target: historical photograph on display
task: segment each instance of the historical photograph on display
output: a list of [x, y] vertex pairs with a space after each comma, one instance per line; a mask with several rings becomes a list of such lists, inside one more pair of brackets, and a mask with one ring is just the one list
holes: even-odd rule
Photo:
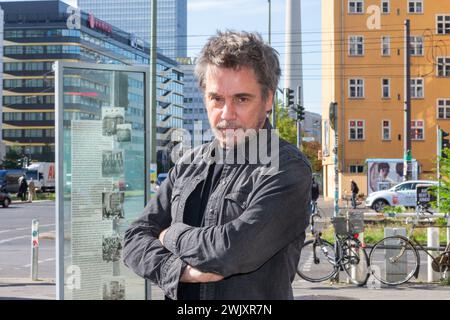
[[124, 123], [125, 109], [123, 108], [107, 107], [103, 107], [102, 110], [102, 120], [103, 136], [111, 136], [116, 134], [117, 130], [117, 126]]
[[102, 177], [115, 177], [123, 175], [124, 171], [124, 164], [123, 153], [122, 149], [117, 151], [103, 151], [102, 158]]
[[131, 140], [131, 131], [132, 129], [131, 124], [119, 124], [117, 125], [116, 134], [116, 141], [119, 142], [130, 142]]
[[102, 253], [103, 261], [108, 262], [114, 262], [119, 261], [121, 257], [122, 245], [122, 240], [120, 237], [116, 236], [103, 236], [102, 247]]
[[102, 220], [115, 219], [124, 219], [124, 202], [125, 196], [124, 192], [102, 192]]
[[102, 285], [103, 295], [102, 293], [103, 300], [125, 300], [125, 278], [123, 277], [105, 277], [103, 278], [102, 279]]

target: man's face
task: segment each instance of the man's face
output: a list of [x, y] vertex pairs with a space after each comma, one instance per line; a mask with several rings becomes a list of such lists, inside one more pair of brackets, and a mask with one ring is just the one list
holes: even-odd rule
[[264, 100], [261, 94], [261, 87], [256, 78], [254, 71], [250, 68], [242, 68], [238, 70], [227, 68], [222, 68], [209, 65], [206, 72], [205, 79], [205, 96], [204, 96], [208, 117], [213, 133], [223, 147], [229, 148], [235, 144], [239, 144], [243, 142], [245, 138], [245, 130], [251, 129], [258, 130], [263, 126], [267, 116], [267, 112], [272, 109], [273, 92], [269, 92], [268, 98]]

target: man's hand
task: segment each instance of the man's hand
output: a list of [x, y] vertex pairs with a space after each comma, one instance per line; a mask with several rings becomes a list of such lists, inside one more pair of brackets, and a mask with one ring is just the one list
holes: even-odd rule
[[180, 281], [184, 283], [199, 283], [216, 282], [222, 280], [224, 277], [220, 275], [213, 273], [205, 273], [189, 265], [185, 268], [185, 269]]
[[[180, 280], [181, 282], [188, 283], [199, 283], [216, 282], [222, 280], [224, 277], [220, 275], [213, 273], [205, 273], [189, 265], [185, 268], [185, 270]], [[164, 247], [164, 237], [168, 229], [168, 228], [161, 232], [159, 236], [159, 240], [162, 244]]]
[[164, 237], [168, 229], [169, 228], [165, 229], [161, 232], [159, 236], [159, 240], [162, 244], [164, 247], [164, 243], [163, 240], [164, 242]]

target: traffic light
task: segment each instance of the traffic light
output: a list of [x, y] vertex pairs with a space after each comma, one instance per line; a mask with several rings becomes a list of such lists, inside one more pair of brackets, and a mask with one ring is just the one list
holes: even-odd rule
[[293, 107], [294, 105], [294, 90], [289, 88], [285, 88], [285, 106], [286, 108]]
[[445, 152], [444, 154], [444, 149], [449, 149], [450, 147], [450, 140], [445, 138], [449, 136], [449, 133], [442, 130], [441, 131], [441, 155], [442, 157], [446, 157]]
[[299, 121], [303, 121], [305, 118], [305, 112], [304, 112], [305, 110], [303, 106], [298, 106], [297, 111], [297, 120]]

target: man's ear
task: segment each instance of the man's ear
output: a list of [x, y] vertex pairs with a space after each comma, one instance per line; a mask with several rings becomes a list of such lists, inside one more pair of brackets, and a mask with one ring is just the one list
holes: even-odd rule
[[272, 109], [274, 98], [274, 94], [272, 90], [269, 90], [267, 96], [265, 107], [266, 114], [272, 111]]

